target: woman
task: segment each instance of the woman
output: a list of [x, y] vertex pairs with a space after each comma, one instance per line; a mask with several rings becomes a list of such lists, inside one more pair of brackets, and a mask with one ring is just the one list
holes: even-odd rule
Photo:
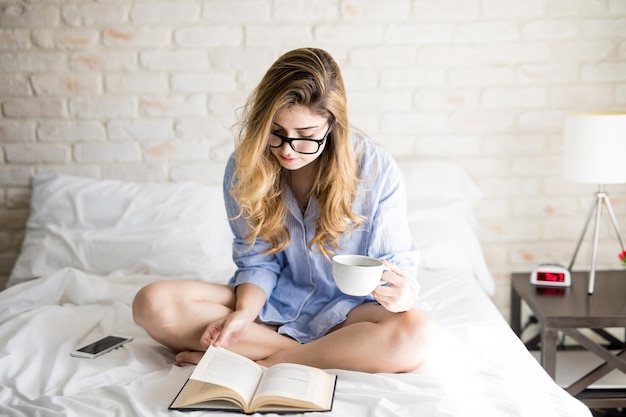
[[[321, 368], [337, 368], [369, 372], [406, 372], [416, 368], [423, 362], [435, 325], [427, 314], [412, 308], [417, 297], [416, 256], [408, 231], [403, 183], [397, 166], [387, 153], [360, 134], [349, 131], [345, 93], [340, 70], [331, 56], [321, 49], [305, 48], [286, 53], [271, 66], [245, 106], [240, 137], [226, 168], [224, 179], [224, 195], [234, 237], [233, 258], [238, 269], [228, 286], [194, 281], [164, 281], [145, 286], [132, 303], [134, 318], [152, 337], [177, 353], [177, 364], [197, 363], [209, 345], [230, 349], [267, 366], [282, 362], [300, 363]], [[389, 285], [377, 287], [369, 297], [354, 297], [340, 293], [332, 278], [331, 257], [340, 253], [353, 253], [381, 258], [391, 268], [382, 277]]]

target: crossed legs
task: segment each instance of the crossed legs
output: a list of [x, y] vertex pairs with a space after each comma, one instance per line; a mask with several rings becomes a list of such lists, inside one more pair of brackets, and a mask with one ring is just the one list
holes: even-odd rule
[[[375, 303], [367, 303], [357, 307], [350, 312], [346, 320], [320, 339], [304, 344], [276, 332], [276, 328], [255, 322], [244, 337], [229, 349], [267, 366], [281, 362], [299, 363], [325, 369], [337, 368], [368, 372], [406, 372], [416, 369], [425, 360], [430, 345], [437, 332], [437, 326], [427, 314], [418, 310], [412, 310], [402, 313], [392, 313]], [[197, 363], [205, 349], [200, 343], [200, 338], [208, 323], [225, 316], [235, 308], [235, 293], [231, 286], [184, 280], [156, 282], [141, 289], [133, 302], [133, 314], [135, 322], [146, 330], [150, 336], [177, 353], [176, 363]]]

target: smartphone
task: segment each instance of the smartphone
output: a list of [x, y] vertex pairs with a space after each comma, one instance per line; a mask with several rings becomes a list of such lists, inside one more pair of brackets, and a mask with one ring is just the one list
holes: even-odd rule
[[133, 338], [119, 335], [109, 335], [75, 350], [70, 353], [71, 356], [83, 358], [95, 358], [120, 347], [126, 343], [131, 341]]

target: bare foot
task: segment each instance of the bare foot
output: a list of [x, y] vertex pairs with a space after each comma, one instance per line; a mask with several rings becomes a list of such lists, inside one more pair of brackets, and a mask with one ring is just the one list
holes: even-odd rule
[[269, 364], [265, 359], [261, 360], [257, 360], [256, 363], [256, 364], [267, 368], [271, 366], [270, 362]]
[[176, 361], [176, 365], [179, 366], [196, 365], [201, 359], [205, 352], [197, 351], [181, 351], [175, 356]]

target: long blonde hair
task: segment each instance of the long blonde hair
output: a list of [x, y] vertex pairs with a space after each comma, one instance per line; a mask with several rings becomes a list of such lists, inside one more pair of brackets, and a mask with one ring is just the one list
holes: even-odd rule
[[356, 195], [358, 179], [358, 166], [352, 147], [349, 131], [345, 91], [340, 69], [332, 57], [324, 50], [312, 48], [302, 48], [285, 53], [269, 69], [244, 106], [240, 133], [235, 150], [235, 168], [231, 193], [241, 209], [237, 217], [244, 217], [251, 231], [244, 238], [251, 246], [258, 237], [269, 242], [268, 254], [280, 252], [290, 244], [290, 234], [285, 224], [286, 208], [283, 202], [287, 175], [269, 149], [268, 142], [271, 125], [277, 113], [283, 109], [298, 105], [306, 106], [313, 112], [332, 120], [332, 128], [323, 151], [318, 157], [318, 168], [311, 193], [319, 201], [321, 212], [316, 224], [316, 234], [308, 244], [311, 249], [315, 248], [328, 258], [338, 248], [341, 235], [360, 225], [363, 219], [351, 210], [351, 205]]

